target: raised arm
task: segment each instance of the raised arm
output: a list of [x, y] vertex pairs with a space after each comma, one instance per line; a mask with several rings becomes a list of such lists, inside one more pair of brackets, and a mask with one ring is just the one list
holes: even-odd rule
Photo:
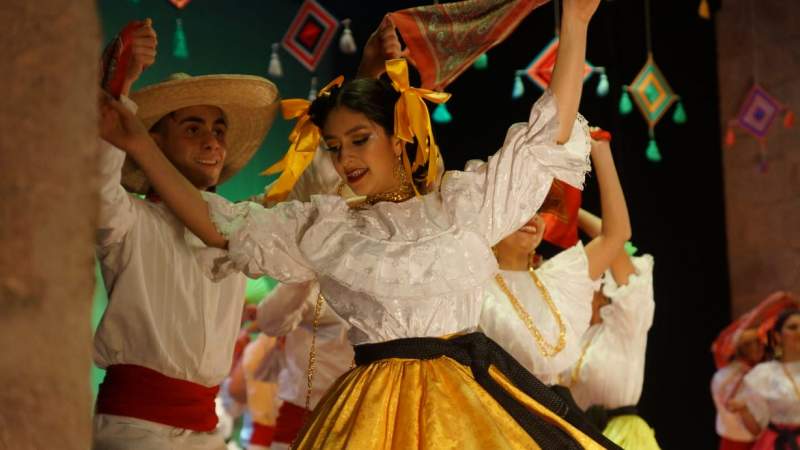
[[[627, 285], [629, 276], [635, 273], [635, 267], [630, 257], [624, 249], [612, 260], [610, 267], [613, 278], [618, 285]], [[589, 237], [594, 238], [601, 235], [603, 222], [599, 217], [581, 208], [578, 215], [578, 227], [585, 232]]]
[[227, 249], [227, 239], [219, 233], [210, 218], [208, 206], [197, 189], [175, 168], [157, 146], [139, 119], [121, 103], [106, 95], [101, 99], [101, 137], [115, 146], [127, 152], [139, 165], [164, 202], [187, 227], [208, 246]]
[[385, 60], [407, 57], [407, 51], [403, 51], [394, 24], [385, 16], [378, 28], [372, 34], [365, 45], [356, 76], [360, 78], [379, 78], [385, 71]]
[[559, 127], [557, 135], [557, 141], [564, 144], [569, 138], [579, 106], [583, 83], [583, 67], [585, 58], [588, 24], [599, 4], [599, 0], [563, 0], [563, 14], [560, 31], [558, 52], [550, 87], [557, 100], [558, 108]]
[[[121, 171], [125, 158], [125, 153], [107, 142], [101, 142], [101, 155], [100, 176], [101, 180], [100, 195], [100, 210], [97, 237], [98, 246], [104, 247], [122, 241], [132, 227], [136, 219], [136, 210], [133, 199], [121, 185]], [[132, 34], [132, 57], [123, 81], [122, 98], [129, 110], [135, 111], [136, 105], [127, 98], [131, 86], [140, 76], [142, 72], [154, 62], [157, 43], [156, 34], [152, 27], [149, 18], [145, 21], [136, 21], [131, 23], [140, 26]]]
[[[590, 221], [591, 229], [596, 233], [594, 238], [586, 246], [586, 252], [589, 263], [589, 271], [591, 279], [598, 279], [618, 257], [628, 259], [624, 252], [624, 245], [631, 235], [631, 228], [626, 203], [615, 167], [609, 143], [605, 141], [597, 141], [593, 140], [591, 154], [598, 183], [601, 201], [602, 223], [598, 232], [596, 222]], [[623, 268], [625, 260], [620, 260], [620, 276], [628, 270]], [[630, 271], [624, 276], [627, 283], [627, 276], [634, 272]], [[622, 285], [622, 281], [615, 276], [615, 280]], [[581, 220], [579, 214], [579, 224], [584, 224]], [[586, 232], [591, 236], [592, 232]]]

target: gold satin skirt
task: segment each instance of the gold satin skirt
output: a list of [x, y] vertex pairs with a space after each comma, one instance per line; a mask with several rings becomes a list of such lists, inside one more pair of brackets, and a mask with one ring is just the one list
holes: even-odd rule
[[[374, 450], [404, 449], [437, 450], [537, 449], [541, 448], [526, 432], [474, 379], [470, 369], [445, 356], [428, 360], [391, 358], [356, 367], [342, 376], [330, 389], [315, 410], [293, 445], [293, 449], [339, 449]], [[506, 377], [492, 366], [488, 372], [505, 390], [531, 411], [568, 433], [587, 450], [604, 448], [577, 429], [513, 386]]]

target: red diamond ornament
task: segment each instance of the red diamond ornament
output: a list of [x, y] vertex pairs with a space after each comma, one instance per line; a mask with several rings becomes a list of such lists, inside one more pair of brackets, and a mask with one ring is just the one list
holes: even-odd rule
[[[551, 81], [554, 67], [556, 60], [559, 40], [556, 36], [547, 45], [533, 60], [526, 69], [526, 73], [529, 78], [533, 82], [543, 90], [547, 89]], [[584, 62], [584, 83], [591, 76], [594, 71], [594, 67], [587, 61]]]
[[282, 41], [283, 47], [310, 71], [314, 71], [330, 44], [339, 25], [339, 21], [314, 0], [306, 0], [302, 5]]

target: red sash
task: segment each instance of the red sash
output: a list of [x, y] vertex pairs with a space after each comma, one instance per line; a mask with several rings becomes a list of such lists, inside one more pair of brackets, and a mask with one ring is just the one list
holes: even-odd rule
[[122, 364], [109, 366], [104, 380], [99, 389], [96, 408], [96, 413], [132, 417], [188, 430], [207, 432], [215, 430], [218, 420], [215, 410], [215, 398], [220, 386], [207, 387], [184, 380], [168, 377], [158, 372], [141, 366]]

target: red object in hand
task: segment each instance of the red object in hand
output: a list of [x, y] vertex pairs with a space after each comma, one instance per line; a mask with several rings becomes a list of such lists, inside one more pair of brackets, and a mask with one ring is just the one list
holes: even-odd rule
[[132, 59], [132, 38], [133, 32], [141, 26], [141, 23], [131, 23], [124, 28], [112, 41], [106, 48], [103, 53], [102, 62], [102, 68], [103, 74], [100, 86], [116, 99], [119, 99], [122, 91], [128, 67]]
[[590, 132], [591, 138], [598, 141], [604, 141], [611, 142], [612, 138], [611, 132], [598, 128]]
[[558, 179], [554, 179], [549, 192], [539, 212], [545, 224], [544, 240], [562, 248], [568, 248], [578, 243], [577, 218], [582, 199], [582, 191]]

